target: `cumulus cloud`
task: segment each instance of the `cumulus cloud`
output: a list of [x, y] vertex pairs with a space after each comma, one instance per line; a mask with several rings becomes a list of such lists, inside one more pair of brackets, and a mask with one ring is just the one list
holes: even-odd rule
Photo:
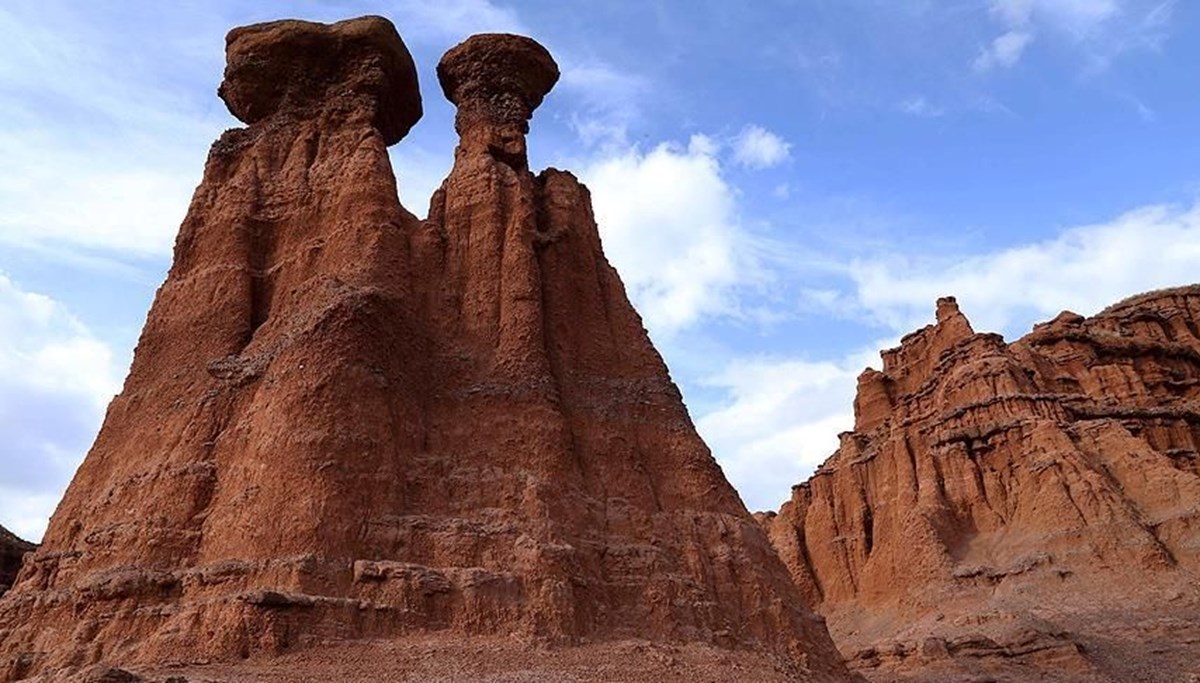
[[0, 461], [8, 465], [0, 469], [0, 521], [15, 532], [31, 540], [40, 538], [55, 504], [94, 436], [107, 403], [119, 388], [120, 368], [110, 348], [98, 339], [56, 300], [23, 290], [0, 272], [0, 434]]
[[[159, 71], [184, 61], [184, 47], [172, 47], [170, 54], [149, 49], [134, 52], [112, 45], [113, 36], [105, 36], [77, 10], [49, 4], [36, 10], [20, 7], [0, 9], [0, 32], [23, 37], [0, 46], [0, 89], [9, 95], [0, 102], [0, 155], [14, 172], [0, 174], [0, 244], [60, 252], [117, 254], [133, 257], [166, 255], [200, 173], [206, 147], [227, 120], [194, 107], [177, 82], [159, 78]], [[145, 39], [152, 44], [163, 39], [156, 34]], [[165, 64], [152, 65], [151, 53]]]
[[791, 144], [775, 133], [756, 125], [747, 125], [732, 141], [734, 162], [744, 167], [756, 169], [763, 169], [779, 165], [790, 157]]
[[702, 380], [700, 384], [726, 392], [726, 402], [697, 419], [697, 428], [721, 462], [723, 470], [751, 510], [776, 509], [786, 498], [789, 485], [804, 481], [837, 447], [837, 434], [853, 427], [853, 402], [857, 374], [879, 356], [872, 351], [852, 354], [836, 361], [813, 361], [795, 358], [736, 358], [718, 373]]
[[0, 131], [0, 155], [21, 169], [20, 173], [0, 175], [0, 204], [6, 208], [0, 216], [0, 242], [23, 247], [40, 247], [64, 250], [107, 251], [132, 256], [162, 256], [168, 254], [197, 178], [192, 173], [123, 155], [106, 145], [73, 149], [62, 142]]
[[846, 269], [855, 286], [850, 297], [864, 315], [897, 331], [905, 331], [926, 320], [935, 298], [949, 294], [957, 296], [962, 307], [978, 329], [1017, 334], [1027, 330], [1032, 323], [1068, 309], [1087, 315], [1131, 294], [1152, 289], [1189, 283], [1197, 279], [1195, 263], [1200, 263], [1200, 205], [1187, 208], [1161, 205], [1137, 208], [1107, 222], [1070, 228], [1053, 238], [991, 253], [933, 259], [900, 255], [887, 259], [854, 261]]
[[606, 253], [621, 274], [630, 295], [652, 333], [659, 339], [669, 336], [707, 316], [731, 313], [736, 309], [734, 290], [755, 281], [758, 257], [756, 241], [739, 222], [734, 190], [723, 177], [715, 143], [710, 138], [697, 135], [685, 146], [663, 143], [646, 152], [632, 147], [586, 166], [580, 174], [591, 190]]
[[836, 434], [852, 426], [852, 408], [857, 376], [865, 366], [879, 367], [878, 350], [893, 346], [901, 335], [932, 322], [935, 300], [941, 296], [954, 294], [977, 330], [1002, 332], [1011, 340], [1066, 308], [1088, 316], [1134, 293], [1196, 282], [1196, 263], [1200, 263], [1200, 205], [1186, 207], [1155, 205], [1134, 209], [1110, 221], [1068, 228], [1052, 238], [988, 253], [947, 255], [937, 258], [902, 254], [876, 259], [854, 259], [842, 266], [851, 286], [804, 290], [806, 306], [850, 316], [883, 329], [890, 335], [865, 350], [830, 360], [786, 358], [742, 358], [732, 360], [722, 371], [703, 380], [701, 385], [725, 392], [725, 401], [698, 418], [696, 424], [751, 509], [775, 509], [787, 496], [787, 486], [803, 481], [836, 447]]

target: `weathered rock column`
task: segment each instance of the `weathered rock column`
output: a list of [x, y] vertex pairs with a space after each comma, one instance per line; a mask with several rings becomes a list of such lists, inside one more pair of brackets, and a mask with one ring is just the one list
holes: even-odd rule
[[150, 310], [129, 376], [108, 410], [102, 429], [50, 523], [43, 543], [0, 603], [0, 680], [105, 658], [158, 661], [179, 657], [218, 657], [276, 649], [304, 630], [299, 622], [339, 621], [315, 608], [306, 612], [270, 606], [259, 590], [268, 587], [278, 593], [346, 595], [353, 558], [364, 556], [362, 521], [394, 509], [403, 491], [404, 471], [395, 451], [421, 443], [420, 419], [414, 399], [388, 390], [386, 384], [414, 386], [419, 380], [405, 348], [421, 343], [407, 313], [409, 282], [407, 235], [419, 222], [400, 205], [385, 147], [400, 140], [422, 115], [415, 65], [392, 23], [378, 16], [328, 24], [282, 21], [233, 29], [226, 40], [227, 69], [219, 94], [247, 127], [227, 131], [215, 142], [176, 242], [173, 265]]
[[438, 65], [438, 76], [446, 97], [458, 107], [455, 126], [460, 136], [453, 170], [433, 200], [429, 219], [443, 227], [448, 243], [445, 278], [461, 292], [461, 320], [468, 333], [494, 343], [493, 371], [512, 379], [545, 376], [549, 371], [542, 332], [541, 285], [535, 250], [539, 213], [539, 185], [528, 169], [526, 134], [532, 113], [559, 78], [558, 67], [543, 46], [526, 37], [504, 34], [485, 34], [472, 37], [446, 53]]

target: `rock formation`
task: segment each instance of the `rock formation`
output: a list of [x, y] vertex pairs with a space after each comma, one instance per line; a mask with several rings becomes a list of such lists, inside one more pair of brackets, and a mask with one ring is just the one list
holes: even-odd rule
[[401, 207], [386, 150], [419, 119], [421, 107], [413, 61], [389, 21], [365, 18], [327, 25], [285, 20], [230, 32], [222, 98], [247, 127], [226, 132], [215, 144], [176, 243], [174, 264], [150, 311], [129, 377], [34, 555], [0, 608], [0, 680], [99, 662], [134, 667], [310, 651], [328, 642], [400, 642], [432, 636], [517, 638], [515, 642], [604, 647], [633, 638], [764, 653], [792, 680], [846, 680], [847, 674], [821, 620], [808, 610], [788, 573], [695, 432], [677, 390], [602, 252], [587, 190], [568, 172], [527, 170], [525, 133], [532, 113], [559, 77], [552, 56], [530, 39], [505, 35], [476, 36], [448, 52], [437, 69], [444, 92], [458, 107], [455, 164], [423, 222]]
[[841, 435], [841, 446], [777, 513], [760, 517], [798, 585], [829, 619], [831, 632], [852, 665], [877, 680], [946, 680], [1179, 681], [1200, 675], [1200, 609], [1197, 600], [1197, 572], [1200, 568], [1200, 286], [1151, 293], [1122, 302], [1089, 319], [1065, 312], [1011, 345], [995, 334], [975, 334], [953, 299], [938, 300], [936, 324], [904, 337], [900, 347], [883, 352], [883, 371], [866, 370], [859, 378], [854, 431]]
[[0, 595], [6, 592], [13, 582], [22, 564], [24, 556], [36, 549], [36, 545], [24, 541], [0, 525]]

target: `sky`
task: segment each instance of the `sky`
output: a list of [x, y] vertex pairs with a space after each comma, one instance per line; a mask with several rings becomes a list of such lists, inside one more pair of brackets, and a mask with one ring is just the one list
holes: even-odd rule
[[1200, 257], [1200, 3], [1157, 0], [617, 0], [584, 3], [555, 0], [186, 1], [6, 0], [0, 12], [0, 261], [0, 524], [36, 541], [98, 429], [106, 406], [121, 385], [146, 312], [169, 266], [173, 241], [213, 139], [237, 123], [214, 94], [223, 70], [224, 32], [236, 25], [290, 17], [326, 21], [378, 13], [394, 21], [417, 61], [426, 114], [409, 137], [390, 149], [402, 203], [419, 216], [453, 161], [453, 107], [442, 98], [433, 69], [442, 53], [474, 32], [503, 31], [529, 34], [551, 49], [563, 76], [532, 121], [531, 166], [570, 168], [591, 188], [605, 248], [682, 390], [697, 427], [750, 509], [775, 509], [836, 448], [838, 432], [851, 428], [855, 377], [906, 332], [932, 322], [935, 298], [954, 294], [977, 330], [1017, 337], [1065, 308], [1087, 315], [1136, 292], [1194, 282]]

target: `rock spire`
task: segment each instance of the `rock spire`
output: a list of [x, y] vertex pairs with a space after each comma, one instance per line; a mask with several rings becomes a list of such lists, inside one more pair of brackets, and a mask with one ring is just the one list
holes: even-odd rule
[[[354, 660], [364, 667], [404, 659], [397, 651], [415, 638], [492, 639], [514, 657], [541, 660], [513, 642], [606, 648], [631, 640], [757, 654], [781, 680], [841, 681], [848, 675], [821, 621], [811, 613], [768, 543], [696, 433], [676, 388], [603, 253], [587, 190], [569, 172], [527, 170], [525, 139], [530, 116], [558, 77], [554, 61], [535, 41], [507, 34], [476, 36], [448, 52], [437, 69], [445, 93], [458, 107], [455, 164], [422, 222], [401, 206], [385, 148], [412, 127], [421, 111], [413, 63], [391, 23], [378, 17], [328, 25], [286, 21], [233, 30], [221, 95], [247, 127], [226, 132], [214, 146], [176, 243], [175, 262], [150, 311], [129, 377], [35, 553], [0, 606], [0, 678], [14, 679], [100, 661], [135, 668], [309, 652], [329, 643], [391, 643]], [[645, 662], [645, 679], [661, 680], [643, 647], [627, 655]]]

